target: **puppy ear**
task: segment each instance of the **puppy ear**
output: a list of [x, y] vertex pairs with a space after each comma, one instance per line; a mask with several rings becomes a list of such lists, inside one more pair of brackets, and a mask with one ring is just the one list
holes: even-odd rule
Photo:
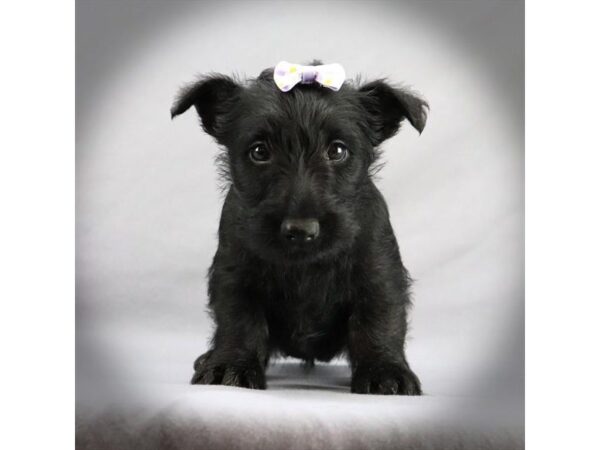
[[204, 130], [209, 134], [218, 140], [222, 134], [225, 114], [229, 111], [242, 90], [242, 86], [235, 82], [232, 78], [219, 74], [215, 74], [203, 78], [181, 89], [171, 109], [171, 117], [173, 118], [187, 111], [191, 106], [195, 107], [200, 118]]
[[359, 91], [364, 94], [361, 100], [369, 116], [369, 122], [375, 134], [375, 146], [396, 134], [403, 120], [407, 119], [415, 129], [422, 133], [426, 123], [429, 108], [428, 103], [410, 90], [403, 88], [394, 88], [381, 79], [360, 86]]

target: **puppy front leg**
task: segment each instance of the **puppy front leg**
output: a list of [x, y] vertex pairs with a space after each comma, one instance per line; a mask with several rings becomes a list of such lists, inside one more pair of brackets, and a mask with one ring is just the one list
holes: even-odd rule
[[421, 387], [419, 379], [410, 368], [405, 356], [404, 348], [406, 329], [406, 303], [402, 302], [394, 303], [370, 301], [355, 308], [349, 322], [349, 355], [352, 367], [352, 376], [351, 389], [352, 393], [376, 394], [421, 395]]
[[261, 306], [240, 289], [225, 282], [213, 271], [210, 283], [211, 307], [217, 326], [212, 342], [212, 348], [197, 359], [194, 364], [195, 372], [191, 384], [217, 384], [258, 389], [266, 389], [265, 370], [268, 359], [268, 328]]
[[194, 367], [195, 372], [191, 384], [218, 384], [256, 389], [266, 389], [265, 369], [268, 358], [266, 325], [263, 321], [253, 318], [249, 320], [239, 320], [228, 322], [221, 322], [217, 328], [211, 349], [195, 360]]

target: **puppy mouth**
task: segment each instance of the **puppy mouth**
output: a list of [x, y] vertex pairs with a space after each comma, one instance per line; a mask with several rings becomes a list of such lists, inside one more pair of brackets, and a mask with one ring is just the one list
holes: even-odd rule
[[276, 250], [279, 254], [281, 258], [290, 262], [299, 263], [305, 263], [317, 260], [332, 254], [340, 244], [334, 237], [336, 235], [335, 230], [330, 228], [327, 224], [322, 223], [319, 235], [314, 238], [309, 238], [298, 240], [285, 239], [285, 236], [280, 236], [276, 245]]
[[320, 250], [321, 246], [321, 238], [314, 239], [309, 237], [305, 240], [301, 242], [293, 239], [291, 240], [281, 237], [280, 239], [281, 243], [284, 253], [291, 256], [298, 255], [307, 255], [316, 253]]
[[310, 263], [320, 259], [327, 254], [327, 251], [318, 249], [317, 244], [312, 246], [286, 246], [280, 253], [279, 258], [283, 263], [300, 264]]
[[[261, 258], [274, 262], [285, 262], [302, 263], [320, 259], [333, 254], [349, 245], [344, 227], [340, 228], [340, 219], [336, 214], [324, 211], [312, 219], [283, 216], [278, 212], [273, 212], [254, 216], [253, 220], [243, 221], [243, 240], [251, 251]], [[311, 222], [318, 221], [318, 226]], [[286, 219], [288, 228], [286, 228]]]
[[267, 247], [271, 250], [267, 252], [272, 256], [268, 259], [274, 259], [292, 262], [298, 262], [309, 261], [316, 258], [318, 259], [321, 255], [327, 252], [331, 243], [327, 240], [328, 235], [322, 229], [318, 237], [293, 237], [280, 234], [275, 238], [274, 236], [268, 239]]

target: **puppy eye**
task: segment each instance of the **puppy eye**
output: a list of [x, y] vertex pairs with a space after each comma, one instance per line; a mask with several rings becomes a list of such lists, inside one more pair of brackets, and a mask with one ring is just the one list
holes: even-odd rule
[[249, 151], [249, 156], [252, 161], [257, 164], [264, 164], [269, 162], [271, 158], [271, 154], [263, 143], [257, 143], [252, 145]]
[[329, 147], [326, 153], [326, 159], [332, 162], [338, 163], [346, 159], [348, 154], [348, 150], [346, 145], [340, 141], [334, 141]]

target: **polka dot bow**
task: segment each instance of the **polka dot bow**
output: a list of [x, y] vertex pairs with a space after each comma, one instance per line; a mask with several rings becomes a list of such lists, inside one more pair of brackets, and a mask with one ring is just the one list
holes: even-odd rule
[[283, 61], [277, 64], [274, 70], [274, 79], [275, 83], [280, 90], [284, 92], [290, 91], [293, 87], [299, 83], [304, 84], [311, 84], [316, 82], [328, 88], [338, 92], [345, 80], [345, 72], [342, 66], [338, 63], [315, 66], [304, 66]]

